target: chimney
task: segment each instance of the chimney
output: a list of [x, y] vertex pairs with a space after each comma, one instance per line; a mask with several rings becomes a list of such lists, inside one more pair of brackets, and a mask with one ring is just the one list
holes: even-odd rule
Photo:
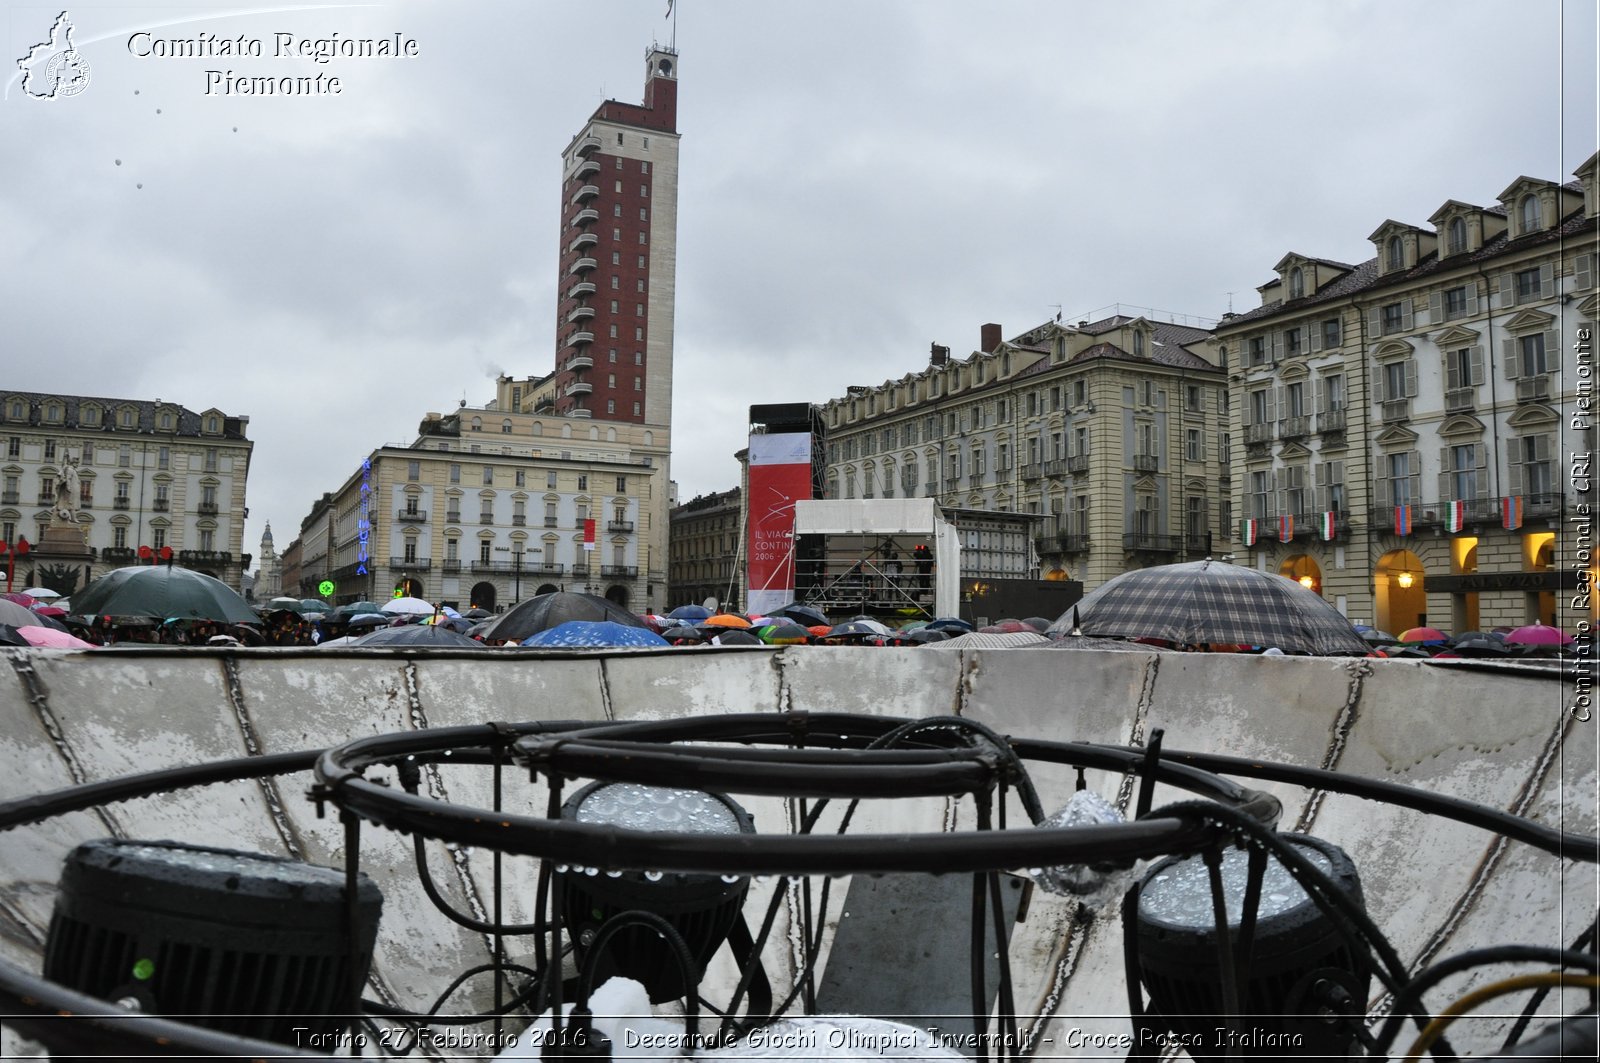
[[991, 353], [1002, 343], [1002, 330], [1001, 325], [994, 323], [988, 323], [981, 326], [980, 350], [985, 353]]
[[945, 366], [948, 362], [950, 352], [948, 347], [939, 345], [935, 343], [931, 345], [930, 354], [930, 364], [934, 367], [940, 367]]

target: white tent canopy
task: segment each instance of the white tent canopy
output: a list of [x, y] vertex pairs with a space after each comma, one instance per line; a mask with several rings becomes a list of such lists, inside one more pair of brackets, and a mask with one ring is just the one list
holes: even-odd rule
[[960, 581], [960, 542], [957, 528], [940, 517], [934, 500], [922, 498], [886, 500], [799, 500], [795, 502], [795, 535], [913, 535], [930, 541], [935, 563], [934, 584], [934, 615], [939, 616], [958, 616]]

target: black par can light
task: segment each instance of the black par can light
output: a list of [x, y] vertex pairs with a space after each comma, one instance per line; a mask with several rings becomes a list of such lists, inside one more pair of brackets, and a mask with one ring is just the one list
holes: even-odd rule
[[250, 1038], [293, 1045], [324, 1042], [347, 1031], [370, 965], [382, 901], [378, 887], [364, 875], [358, 876], [356, 941], [346, 935], [348, 912], [344, 872], [280, 857], [171, 842], [104, 839], [78, 845], [65, 860], [47, 938], [43, 974], [54, 983], [134, 1009]]
[[[1169, 858], [1150, 868], [1139, 887], [1135, 935], [1139, 978], [1150, 1000], [1139, 1035], [1149, 1049], [1180, 1045], [1197, 1061], [1223, 1060], [1230, 1052], [1253, 1057], [1346, 1056], [1356, 1051], [1356, 1024], [1365, 1007], [1371, 972], [1364, 949], [1354, 948], [1348, 935], [1314, 901], [1275, 856], [1266, 857], [1249, 954], [1239, 957], [1234, 971], [1247, 974], [1236, 1015], [1228, 1015], [1209, 870], [1202, 855]], [[1355, 865], [1339, 847], [1305, 835], [1280, 835], [1359, 907], [1363, 895]], [[1223, 852], [1220, 869], [1231, 948], [1237, 948], [1249, 875], [1249, 853], [1231, 848]]]
[[[682, 936], [697, 967], [689, 982], [675, 949], [654, 929], [640, 924], [619, 929], [593, 959], [598, 983], [615, 974], [643, 983], [653, 1004], [675, 999], [693, 992], [701, 974], [738, 919], [750, 884], [747, 877], [631, 869], [622, 871], [564, 864], [555, 871], [564, 916], [581, 962], [589, 962], [589, 946], [607, 921], [623, 912], [644, 911], [663, 918]], [[638, 831], [728, 835], [755, 833], [751, 815], [726, 795], [696, 790], [602, 781], [585, 785], [563, 804], [561, 815], [566, 820]]]

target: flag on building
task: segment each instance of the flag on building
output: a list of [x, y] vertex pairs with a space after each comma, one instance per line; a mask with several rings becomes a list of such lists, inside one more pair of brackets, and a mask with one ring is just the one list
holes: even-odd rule
[[1463, 530], [1466, 522], [1467, 505], [1465, 500], [1455, 500], [1450, 502], [1447, 514], [1447, 528], [1450, 533], [1456, 533]]
[[1256, 519], [1243, 519], [1241, 529], [1241, 538], [1245, 546], [1254, 546], [1258, 540], [1260, 520]]
[[1394, 514], [1395, 518], [1395, 534], [1401, 536], [1408, 536], [1412, 530], [1412, 507], [1408, 505], [1395, 506]]
[[1507, 530], [1517, 530], [1522, 526], [1523, 518], [1523, 496], [1506, 496], [1501, 499], [1502, 517], [1503, 527]]
[[1334, 539], [1336, 532], [1337, 516], [1336, 511], [1325, 511], [1320, 518], [1320, 536], [1323, 541], [1330, 541]]
[[584, 531], [583, 548], [587, 551], [594, 551], [596, 543], [596, 520], [592, 518], [585, 519], [583, 533]]
[[1287, 543], [1292, 541], [1294, 537], [1294, 516], [1290, 514], [1280, 514], [1278, 521], [1278, 537], [1280, 542]]

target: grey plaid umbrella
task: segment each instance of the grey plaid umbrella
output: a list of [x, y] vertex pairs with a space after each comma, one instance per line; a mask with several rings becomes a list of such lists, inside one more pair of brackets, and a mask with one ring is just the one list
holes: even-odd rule
[[1211, 560], [1145, 568], [1121, 574], [1083, 598], [1051, 627], [1052, 634], [1078, 634], [1098, 637], [1157, 638], [1181, 645], [1232, 644], [1276, 647], [1286, 652], [1324, 655], [1369, 653], [1370, 648], [1344, 616], [1318, 595], [1289, 578]]

